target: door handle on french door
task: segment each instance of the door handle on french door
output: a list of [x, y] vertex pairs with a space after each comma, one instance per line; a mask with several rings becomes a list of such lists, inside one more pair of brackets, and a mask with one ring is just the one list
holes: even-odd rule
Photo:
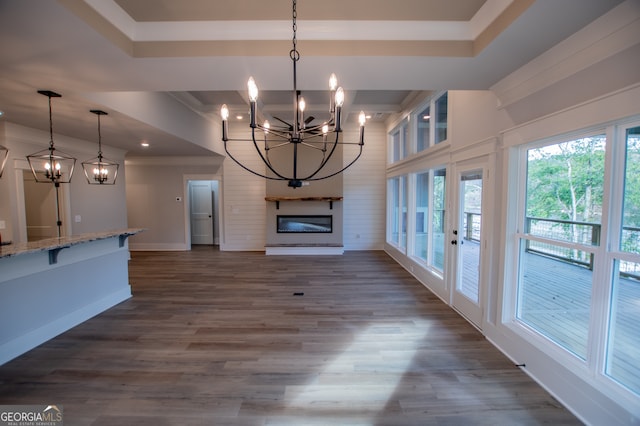
[[458, 241], [457, 243], [457, 240], [452, 240], [451, 243], [453, 245], [457, 245]]

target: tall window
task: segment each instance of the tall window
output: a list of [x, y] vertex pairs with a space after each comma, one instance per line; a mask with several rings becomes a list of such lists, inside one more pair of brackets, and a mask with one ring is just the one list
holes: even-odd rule
[[589, 327], [595, 246], [600, 244], [604, 165], [606, 139], [603, 134], [590, 137], [527, 150], [526, 213], [524, 220], [524, 235], [521, 241], [520, 276], [518, 295], [517, 318], [582, 359], [586, 359]]
[[389, 220], [388, 227], [388, 241], [392, 244], [401, 248], [406, 248], [407, 234], [407, 198], [406, 194], [407, 182], [407, 176], [400, 176], [388, 179], [388, 216]]
[[621, 129], [618, 138], [611, 140], [606, 136], [615, 134], [613, 129], [587, 137], [529, 148], [523, 158], [526, 175], [524, 208], [518, 230], [518, 274], [515, 312], [517, 321], [582, 360], [599, 380], [616, 383], [640, 396], [640, 343], [638, 329], [640, 322], [640, 126], [636, 125]]
[[640, 127], [626, 129], [625, 140], [624, 165], [621, 169], [624, 177], [622, 196], [621, 226], [616, 230], [614, 238], [619, 240], [614, 246], [618, 248], [612, 254], [613, 267], [609, 326], [605, 374], [640, 396], [640, 348], [638, 328], [640, 321]]
[[444, 246], [445, 188], [445, 182], [446, 174], [445, 169], [435, 169], [416, 174], [415, 197], [415, 233], [413, 255], [422, 260], [428, 266], [442, 272], [444, 264]]

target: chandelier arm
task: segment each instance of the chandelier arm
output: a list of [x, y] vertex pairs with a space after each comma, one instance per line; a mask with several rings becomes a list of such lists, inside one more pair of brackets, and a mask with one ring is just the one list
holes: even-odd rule
[[331, 174], [318, 178], [308, 178], [303, 180], [314, 181], [321, 180], [329, 178], [339, 174], [343, 172], [357, 161], [360, 157], [362, 153], [362, 149], [363, 145], [361, 145], [360, 148], [358, 155], [347, 165], [340, 170]]
[[276, 180], [288, 180], [287, 178], [281, 177], [274, 177], [265, 175], [255, 171], [251, 169], [244, 165], [232, 155], [228, 149], [226, 140], [224, 143], [225, 151], [229, 157], [230, 158], [238, 165], [245, 170], [255, 175], [265, 179]]
[[312, 143], [302, 142], [301, 145], [303, 145], [311, 149], [315, 149], [321, 151], [326, 152], [326, 150], [320, 147], [312, 145]]
[[[277, 145], [269, 147], [269, 150], [274, 149], [280, 148], [281, 147], [286, 146], [290, 144], [290, 142], [282, 142]], [[274, 141], [270, 141], [268, 142], [272, 142]]]
[[255, 128], [252, 128], [252, 140], [256, 151], [264, 163], [275, 175], [284, 180], [289, 180], [284, 176], [283, 176], [274, 169], [271, 164], [265, 157], [262, 153], [259, 147], [255, 137]]
[[[317, 179], [312, 179], [316, 174], [320, 172], [331, 158], [335, 151], [338, 145], [339, 135], [339, 133], [336, 133], [336, 138], [334, 142], [333, 143], [328, 155], [327, 156], [325, 152], [324, 158], [323, 160], [315, 171], [306, 178], [302, 180], [319, 180]], [[335, 173], [336, 174], [340, 172]], [[334, 175], [329, 175], [332, 176]]]

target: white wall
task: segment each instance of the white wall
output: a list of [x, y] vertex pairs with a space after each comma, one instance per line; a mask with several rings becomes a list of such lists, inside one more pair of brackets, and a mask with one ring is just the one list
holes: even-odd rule
[[185, 203], [187, 199], [185, 190], [184, 176], [195, 175], [212, 175], [218, 173], [221, 161], [217, 158], [163, 157], [154, 158], [139, 158], [127, 159], [125, 163], [127, 172], [126, 191], [128, 223], [130, 227], [142, 228], [146, 230], [130, 238], [129, 245], [132, 250], [189, 250], [189, 246], [185, 223], [189, 219], [186, 214]]
[[[384, 245], [385, 234], [386, 200], [386, 182], [385, 175], [387, 140], [386, 128], [383, 123], [367, 123], [365, 131], [365, 143], [363, 153], [360, 159], [345, 172], [343, 178], [344, 190], [343, 212], [344, 233], [343, 238], [345, 250], [381, 250]], [[345, 130], [345, 136], [352, 139], [357, 138], [359, 129], [351, 128]]]
[[[249, 173], [234, 162], [230, 158], [226, 158], [223, 167], [223, 180], [224, 208], [223, 214], [224, 232], [223, 239], [220, 244], [221, 250], [238, 251], [264, 251], [266, 240], [266, 183], [264, 179]], [[231, 151], [235, 158], [258, 171], [264, 172], [265, 168], [261, 161], [254, 153], [254, 146], [250, 143], [232, 145]], [[248, 136], [242, 133], [235, 133], [238, 126], [230, 126], [229, 138]]]

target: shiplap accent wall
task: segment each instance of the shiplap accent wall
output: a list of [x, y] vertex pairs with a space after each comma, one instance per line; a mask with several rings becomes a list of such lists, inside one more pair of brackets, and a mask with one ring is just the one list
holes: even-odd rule
[[[387, 135], [386, 128], [383, 123], [368, 123], [366, 127], [364, 151], [360, 159], [344, 173], [344, 250], [382, 250], [384, 245], [385, 227], [385, 211], [386, 183], [385, 179]], [[350, 128], [345, 133], [345, 140], [358, 140], [358, 129]], [[344, 161], [350, 161], [345, 153]]]
[[[235, 251], [261, 251], [265, 249], [266, 237], [266, 203], [265, 199], [266, 191], [266, 182], [263, 178], [256, 176], [241, 168], [230, 158], [226, 158], [223, 163], [224, 175], [223, 181], [224, 209], [223, 216], [224, 229], [220, 245], [222, 250]], [[256, 154], [253, 144], [249, 142], [229, 142], [232, 155], [244, 164], [258, 171], [264, 172], [265, 166]], [[231, 128], [230, 138], [251, 137], [243, 133], [234, 134]]]

